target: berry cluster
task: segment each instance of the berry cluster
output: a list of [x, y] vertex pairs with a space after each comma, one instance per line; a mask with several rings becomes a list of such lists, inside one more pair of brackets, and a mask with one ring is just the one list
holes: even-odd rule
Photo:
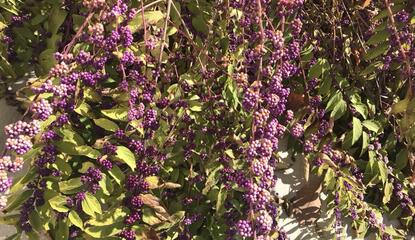
[[85, 174], [81, 176], [81, 182], [86, 185], [88, 190], [92, 193], [95, 194], [100, 188], [99, 181], [103, 180], [102, 179], [102, 174], [100, 170], [99, 169], [90, 167]]
[[48, 101], [44, 99], [41, 99], [41, 100], [34, 103], [33, 104], [31, 108], [35, 118], [39, 119], [44, 121], [45, 120], [52, 114], [54, 109]]

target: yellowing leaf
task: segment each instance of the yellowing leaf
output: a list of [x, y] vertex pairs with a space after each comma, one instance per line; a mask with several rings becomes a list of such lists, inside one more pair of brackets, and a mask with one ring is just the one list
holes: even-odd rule
[[159, 187], [159, 178], [156, 176], [148, 176], [150, 177], [146, 177], [145, 180], [149, 185], [150, 190], [151, 189], [154, 189]]
[[112, 121], [105, 118], [100, 118], [98, 119], [94, 119], [95, 124], [104, 129], [108, 131], [114, 132], [115, 131], [120, 128], [118, 126], [118, 125]]
[[79, 215], [78, 215], [75, 210], [74, 212], [73, 210], [69, 213], [68, 218], [71, 222], [73, 224], [81, 229], [83, 229], [83, 222]]
[[117, 149], [115, 158], [120, 161], [125, 163], [134, 171], [136, 167], [136, 160], [133, 152], [127, 148], [123, 146], [118, 146]]
[[[146, 11], [144, 14], [144, 19], [146, 24], [147, 24], [153, 25], [164, 18], [164, 14], [160, 11]], [[138, 30], [143, 28], [144, 26], [143, 18], [141, 13], [139, 13], [130, 21], [129, 25], [128, 25], [131, 31], [134, 32], [138, 31]]]
[[96, 214], [94, 213], [102, 214], [101, 205], [94, 195], [90, 194], [92, 193], [87, 192], [85, 198], [82, 202], [82, 208], [84, 212], [91, 216], [95, 217]]
[[69, 211], [69, 209], [66, 205], [66, 197], [61, 195], [59, 195], [52, 198], [48, 201], [51, 207], [55, 210], [59, 212], [65, 212]]

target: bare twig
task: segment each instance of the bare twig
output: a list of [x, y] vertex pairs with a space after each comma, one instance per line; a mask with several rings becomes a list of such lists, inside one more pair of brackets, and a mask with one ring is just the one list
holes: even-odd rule
[[[167, 33], [168, 22], [170, 17], [171, 6], [172, 4], [172, 0], [167, 0], [167, 10], [166, 17], [164, 25], [163, 34], [161, 43], [159, 56], [158, 61], [158, 69], [156, 70], [160, 71], [164, 47], [166, 41]], [[156, 84], [160, 74], [160, 73], [158, 73], [155, 80]]]
[[[261, 75], [263, 62], [263, 53], [262, 53], [264, 46], [264, 42], [265, 34], [263, 26], [263, 19], [262, 21], [263, 13], [261, 1], [262, 0], [257, 0], [256, 2], [258, 10], [257, 14], [258, 14], [259, 21], [260, 39], [259, 48], [260, 46], [260, 53], [261, 55], [259, 64], [258, 68], [257, 77], [256, 83], [257, 81], [257, 92], [259, 95]], [[252, 121], [251, 134], [252, 132], [251, 143], [255, 138], [255, 134], [256, 130], [255, 121]], [[249, 213], [251, 218], [253, 219], [254, 217], [254, 212], [253, 207], [251, 202], [249, 205]], [[255, 229], [253, 233], [254, 240], [258, 239], [257, 238], [257, 233]], [[252, 171], [250, 171], [250, 181], [253, 181]]]
[[144, 8], [143, 1], [141, 1], [141, 12], [143, 24], [144, 32], [144, 39], [146, 42], [147, 38], [146, 24], [144, 12]]
[[87, 25], [91, 18], [93, 17], [94, 13], [92, 12], [90, 12], [85, 20], [81, 26], [78, 30], [76, 34], [72, 39], [70, 43], [64, 48], [63, 55], [69, 54], [68, 53], [72, 47], [75, 43], [77, 39], [81, 36], [82, 32]]

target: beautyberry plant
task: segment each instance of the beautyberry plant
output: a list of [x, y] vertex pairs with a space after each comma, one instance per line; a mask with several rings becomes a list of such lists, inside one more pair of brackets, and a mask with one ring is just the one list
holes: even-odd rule
[[[414, 83], [414, 7], [410, 0], [357, 2], [352, 1], [260, 0], [174, 0], [129, 1], [125, 0], [85, 0], [81, 1], [41, 1], [52, 13], [48, 19], [44, 10], [14, 17], [24, 24], [30, 19], [48, 30], [48, 40], [40, 29], [34, 33], [39, 42], [47, 45], [40, 55], [32, 54], [33, 58], [43, 62], [36, 72], [38, 78], [19, 91], [19, 96], [29, 105], [23, 119], [4, 128], [7, 136], [5, 151], [0, 159], [0, 205], [3, 222], [16, 226], [18, 239], [23, 233], [32, 238], [83, 239], [287, 239], [288, 235], [281, 224], [282, 206], [290, 203], [278, 195], [277, 172], [287, 164], [286, 152], [304, 162], [306, 183], [313, 174], [322, 184], [329, 217], [328, 232], [323, 238], [342, 238], [346, 233], [356, 238], [374, 236], [380, 239], [403, 239], [412, 232], [415, 207], [412, 199], [414, 182]], [[2, 35], [3, 42], [14, 46], [13, 24], [9, 24]], [[21, 170], [25, 161], [29, 167], [22, 178], [12, 179], [8, 173]], [[399, 219], [399, 224], [387, 225], [383, 218]], [[21, 54], [10, 47], [9, 57]], [[23, 64], [30, 62], [27, 58], [16, 61]], [[348, 225], [353, 232], [345, 233]]]

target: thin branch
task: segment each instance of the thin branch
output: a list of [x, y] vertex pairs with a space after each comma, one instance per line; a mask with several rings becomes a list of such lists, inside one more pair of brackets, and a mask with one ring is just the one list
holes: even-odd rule
[[93, 17], [94, 13], [92, 12], [90, 12], [85, 20], [81, 26], [78, 30], [76, 34], [72, 39], [70, 43], [64, 48], [63, 55], [67, 55], [70, 50], [82, 33], [82, 32], [87, 25], [91, 18]]
[[141, 1], [141, 12], [143, 24], [144, 32], [144, 39], [146, 42], [147, 38], [146, 24], [144, 12], [144, 8], [143, 1]]
[[[165, 41], [166, 43], [167, 31], [168, 23], [170, 16], [171, 7], [172, 3], [172, 0], [166, 0], [168, 1], [167, 6], [167, 10], [165, 22], [164, 24], [163, 35], [161, 43], [159, 56], [158, 61], [158, 69], [156, 70], [160, 71], [160, 70], [162, 59], [164, 49]], [[155, 82], [157, 83], [160, 73], [158, 73], [156, 77]]]

